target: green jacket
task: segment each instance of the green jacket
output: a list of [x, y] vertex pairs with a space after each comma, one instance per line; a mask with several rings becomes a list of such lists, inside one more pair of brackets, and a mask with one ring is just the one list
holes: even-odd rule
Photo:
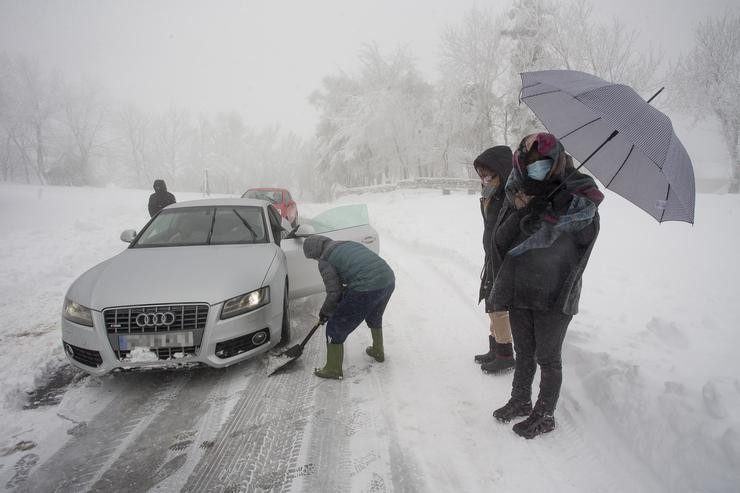
[[394, 272], [382, 258], [360, 243], [349, 241], [334, 241], [326, 237], [318, 235], [313, 235], [305, 240], [303, 248], [306, 257], [317, 259], [319, 263], [319, 269], [326, 288], [326, 298], [321, 312], [328, 316], [334, 311], [345, 289], [364, 292], [382, 289], [395, 282]]

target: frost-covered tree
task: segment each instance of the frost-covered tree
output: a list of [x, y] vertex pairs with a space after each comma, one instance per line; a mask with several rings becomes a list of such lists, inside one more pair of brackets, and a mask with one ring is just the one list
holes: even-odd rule
[[159, 163], [153, 163], [152, 168], [161, 172], [163, 178], [167, 180], [169, 186], [173, 188], [178, 185], [178, 181], [184, 172], [184, 168], [187, 161], [190, 139], [193, 133], [188, 112], [183, 109], [172, 107], [154, 121], [154, 128], [156, 155], [159, 159]]
[[730, 193], [740, 193], [740, 150], [739, 146], [740, 132], [740, 15], [727, 12], [722, 17], [708, 18], [698, 26], [695, 32], [695, 44], [690, 53], [679, 60], [672, 70], [672, 79], [676, 84], [676, 97], [672, 99], [674, 104], [698, 117], [712, 117], [719, 123], [731, 164]]
[[31, 182], [30, 173], [34, 173], [39, 183], [46, 183], [50, 157], [54, 159], [59, 159], [56, 149], [52, 149], [53, 137], [57, 124], [57, 119], [61, 106], [60, 96], [62, 83], [60, 73], [45, 73], [38, 63], [23, 56], [18, 56], [6, 66], [6, 71], [2, 79], [4, 108], [2, 120], [5, 135], [13, 145], [14, 150], [22, 164], [26, 181]]
[[554, 10], [557, 21], [553, 23], [549, 48], [551, 50], [554, 64], [564, 69], [584, 71], [610, 81], [629, 85], [638, 92], [647, 96], [646, 92], [653, 89], [657, 70], [660, 66], [661, 54], [652, 49], [641, 49], [637, 47], [638, 35], [637, 30], [629, 30], [623, 21], [618, 18], [603, 20], [594, 15], [594, 6], [586, 0], [574, 0], [564, 4], [556, 4]]
[[115, 113], [112, 119], [112, 130], [115, 140], [118, 144], [117, 149], [120, 161], [124, 170], [123, 175], [124, 183], [142, 187], [151, 185], [154, 177], [149, 167], [151, 162], [152, 146], [152, 138], [151, 117], [143, 113], [138, 107], [129, 103]]
[[439, 136], [448, 144], [444, 148], [446, 157], [452, 157], [456, 166], [469, 165], [473, 158], [484, 149], [505, 138], [506, 131], [501, 124], [507, 120], [503, 114], [504, 102], [510, 90], [507, 84], [507, 76], [511, 68], [504, 34], [504, 20], [489, 11], [472, 8], [460, 24], [448, 26], [442, 33], [440, 66], [441, 78], [437, 93], [440, 110], [437, 114], [442, 131], [447, 133]]
[[66, 170], [67, 172], [74, 171], [79, 178], [75, 181], [84, 184], [89, 184], [95, 181], [94, 172], [91, 168], [92, 153], [99, 147], [106, 116], [100, 89], [89, 83], [84, 83], [78, 85], [65, 87], [63, 95], [63, 113], [64, 123], [69, 133], [70, 152], [71, 156], [67, 161], [75, 163], [72, 170]]
[[389, 180], [393, 181], [425, 173], [440, 163], [434, 163], [428, 144], [429, 134], [425, 131], [431, 126], [433, 89], [419, 76], [413, 57], [404, 49], [399, 49], [388, 57], [383, 56], [376, 45], [367, 45], [360, 55], [361, 69], [357, 75], [344, 74], [325, 78], [321, 89], [313, 94], [311, 100], [322, 112], [316, 134], [320, 158], [318, 170], [345, 186], [362, 186]]

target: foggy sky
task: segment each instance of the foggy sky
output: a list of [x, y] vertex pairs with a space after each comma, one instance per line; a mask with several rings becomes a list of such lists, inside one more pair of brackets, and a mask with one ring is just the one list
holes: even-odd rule
[[[304, 136], [311, 135], [317, 114], [307, 100], [309, 94], [320, 87], [321, 77], [343, 71], [357, 70], [356, 56], [364, 43], [374, 41], [385, 51], [404, 44], [418, 57], [420, 68], [430, 81], [435, 77], [440, 31], [448, 24], [457, 24], [472, 6], [505, 10], [511, 3], [507, 0], [474, 1], [470, 0], [355, 1], [339, 0], [293, 1], [222, 0], [210, 1], [80, 0], [76, 1], [0, 0], [0, 50], [12, 54], [19, 52], [38, 59], [45, 68], [59, 68], [69, 81], [90, 80], [99, 83], [112, 98], [138, 103], [145, 110], [161, 110], [176, 104], [194, 111], [214, 112], [236, 110], [252, 125], [279, 124]], [[691, 49], [694, 25], [708, 16], [721, 14], [725, 8], [737, 7], [737, 0], [590, 0], [598, 13], [606, 17], [617, 16], [640, 32], [641, 46], [660, 48], [669, 58]]]

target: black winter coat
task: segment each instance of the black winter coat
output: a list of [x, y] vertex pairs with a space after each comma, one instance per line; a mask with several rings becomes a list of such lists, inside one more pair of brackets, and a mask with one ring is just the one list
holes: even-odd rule
[[575, 315], [578, 311], [582, 275], [599, 231], [599, 216], [597, 211], [590, 225], [575, 233], [562, 233], [550, 247], [530, 249], [517, 257], [506, 253], [529, 236], [520, 229], [520, 220], [530, 211], [527, 209], [517, 210], [507, 200], [499, 216], [495, 228], [493, 255], [499, 265], [494, 284], [488, 299], [494, 310], [527, 309], [531, 310], [560, 312], [567, 315]]
[[[479, 301], [489, 298], [496, 272], [501, 264], [500, 259], [493, 251], [495, 247], [493, 234], [496, 226], [498, 216], [505, 201], [505, 194], [501, 186], [500, 190], [495, 193], [487, 204], [485, 198], [480, 198], [480, 207], [484, 225], [483, 237], [482, 239], [485, 256], [483, 269], [481, 273], [481, 282], [479, 292]], [[492, 308], [487, 300], [486, 305], [486, 311], [491, 312]]]
[[176, 203], [175, 196], [171, 193], [165, 190], [159, 190], [154, 193], [150, 195], [148, 206], [150, 217], [152, 217], [166, 206]]

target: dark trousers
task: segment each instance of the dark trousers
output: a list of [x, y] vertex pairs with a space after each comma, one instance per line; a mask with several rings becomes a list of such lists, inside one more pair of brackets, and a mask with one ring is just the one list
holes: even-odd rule
[[374, 329], [382, 329], [382, 317], [395, 287], [395, 283], [381, 289], [370, 291], [356, 291], [348, 289], [344, 291], [342, 298], [334, 312], [329, 319], [326, 328], [326, 336], [329, 343], [339, 344], [344, 342], [350, 333], [354, 331], [362, 322], [366, 321], [369, 328]]
[[531, 401], [532, 386], [537, 364], [539, 364], [541, 373], [539, 394], [535, 408], [543, 412], [553, 413], [557, 403], [562, 382], [562, 367], [561, 350], [566, 331], [573, 316], [556, 312], [535, 311], [523, 309], [511, 309], [509, 313], [516, 356], [516, 363], [512, 386], [512, 398], [527, 402]]

